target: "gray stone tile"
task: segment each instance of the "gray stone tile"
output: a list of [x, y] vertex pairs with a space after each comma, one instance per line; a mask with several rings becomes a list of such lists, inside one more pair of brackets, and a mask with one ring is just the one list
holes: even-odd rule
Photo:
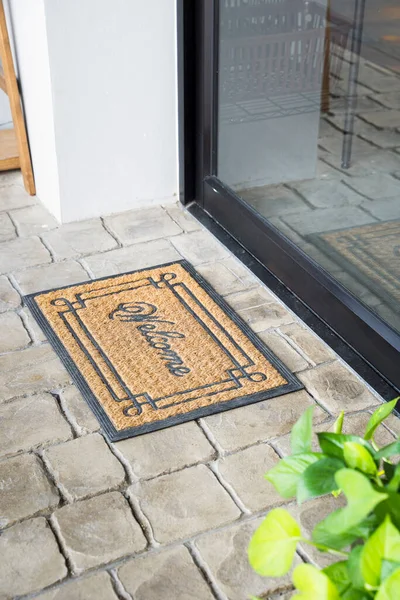
[[181, 259], [180, 255], [168, 240], [161, 239], [156, 241], [140, 244], [136, 244], [130, 247], [113, 250], [108, 252], [87, 257], [83, 260], [95, 277], [99, 277], [118, 274], [152, 266]]
[[330, 208], [333, 206], [338, 206], [358, 205], [363, 201], [363, 197], [356, 193], [342, 182], [335, 180], [321, 182], [320, 178], [315, 180], [292, 184], [303, 197], [316, 208]]
[[296, 392], [221, 413], [201, 419], [209, 429], [214, 437], [225, 451], [232, 451], [264, 441], [272, 439], [290, 432], [294, 424], [305, 410], [310, 406], [314, 406], [314, 422], [318, 423], [327, 418], [327, 414], [317, 406], [305, 390]]
[[1, 333], [0, 342], [0, 353], [14, 351], [12, 350], [17, 350], [26, 346], [31, 342], [30, 338], [26, 330], [23, 325], [21, 318], [14, 312], [6, 312], [0, 315], [0, 329]]
[[119, 492], [111, 492], [88, 500], [81, 501], [72, 505], [67, 505], [55, 511], [54, 518], [72, 565], [75, 574], [79, 574], [88, 569], [106, 564], [128, 555], [144, 550], [146, 546], [146, 540], [139, 525], [134, 519], [127, 501]]
[[378, 200], [366, 200], [362, 205], [363, 208], [369, 212], [376, 218], [383, 221], [398, 219], [400, 218], [400, 209], [399, 196], [388, 198], [381, 198]]
[[15, 210], [12, 213], [12, 218], [17, 228], [19, 236], [23, 237], [36, 236], [40, 236], [47, 231], [59, 227], [59, 223], [40, 203], [32, 206], [21, 209]]
[[[340, 162], [343, 148], [343, 135], [339, 135], [336, 137], [325, 137], [318, 139], [318, 145], [336, 157], [339, 163]], [[355, 156], [358, 160], [361, 156], [370, 154], [376, 150], [372, 145], [356, 137], [353, 140], [352, 152], [353, 160]], [[324, 160], [330, 161], [332, 157], [324, 156]], [[376, 113], [369, 113], [372, 115]]]
[[331, 166], [323, 160], [318, 160], [317, 167], [316, 177], [321, 181], [330, 180], [338, 180], [343, 176], [341, 172]]
[[0, 190], [0, 212], [5, 211], [12, 210], [17, 208], [24, 207], [36, 204], [37, 202], [36, 198], [28, 194], [25, 190], [22, 185], [13, 184], [9, 185], [1, 185]]
[[333, 165], [337, 169], [341, 170], [343, 174], [350, 177], [354, 176], [358, 177], [367, 176], [377, 172], [390, 173], [394, 172], [400, 169], [400, 157], [396, 156], [393, 152], [383, 150], [379, 151], [375, 148], [367, 154], [361, 155], [354, 153], [352, 155], [351, 164], [349, 169], [342, 169], [341, 164], [341, 154], [333, 155], [328, 155], [324, 158], [328, 163]]
[[230, 257], [220, 262], [223, 264], [236, 276], [242, 281], [247, 288], [257, 285], [260, 285], [260, 280], [235, 257]]
[[223, 262], [216, 262], [203, 265], [199, 265], [197, 269], [200, 274], [212, 285], [217, 292], [223, 295], [245, 290], [246, 286], [232, 271], [227, 268]]
[[65, 261], [60, 263], [54, 263], [40, 267], [29, 269], [16, 273], [15, 277], [23, 293], [26, 294], [83, 282], [89, 279], [88, 275], [81, 265], [74, 261]]
[[16, 170], [4, 171], [0, 173], [0, 187], [4, 187], [12, 185], [16, 185], [22, 187], [23, 187], [23, 179], [22, 175], [21, 170], [17, 169]]
[[20, 312], [21, 318], [22, 318], [27, 329], [34, 343], [40, 343], [46, 341], [47, 339], [45, 335], [36, 321], [28, 308], [24, 307]]
[[310, 366], [310, 363], [305, 360], [282, 336], [275, 332], [262, 332], [257, 335], [292, 372], [297, 372], [306, 369]]
[[318, 209], [311, 212], [306, 215], [304, 214], [285, 216], [284, 219], [288, 225], [302, 235], [331, 231], [338, 229], [353, 227], [374, 222], [373, 217], [368, 215], [362, 210], [355, 206], [350, 206], [346, 207], [342, 207], [340, 211], [335, 208]]
[[0, 257], [0, 274], [9, 273], [21, 269], [51, 262], [51, 258], [49, 252], [38, 238], [33, 237], [31, 238], [20, 238], [7, 242], [2, 243]]
[[299, 379], [303, 382], [309, 392], [325, 407], [333, 414], [338, 414], [341, 410], [350, 411], [362, 410], [379, 404], [380, 402], [354, 374], [339, 362], [335, 361], [298, 374]]
[[40, 346], [27, 348], [27, 349], [0, 356], [0, 402], [15, 397], [42, 391], [50, 391], [70, 382], [69, 377], [53, 350], [46, 344]]
[[55, 538], [44, 518], [36, 518], [16, 525], [4, 531], [0, 537], [0, 554], [3, 558], [0, 562], [0, 593], [2, 599], [6, 600], [22, 595], [39, 591], [43, 588], [63, 579], [68, 574], [64, 559], [60, 552]]
[[53, 397], [47, 394], [42, 394], [12, 401], [0, 406], [0, 456], [29, 450], [44, 445], [66, 441], [72, 437], [72, 433], [68, 424], [62, 416]]
[[393, 148], [400, 146], [400, 135], [397, 131], [391, 130], [380, 130], [371, 125], [364, 124], [364, 126], [358, 128], [357, 133], [361, 138], [379, 147], [388, 149]]
[[172, 238], [171, 241], [180, 254], [195, 266], [204, 263], [220, 260], [229, 257], [229, 253], [223, 245], [221, 244], [207, 231], [200, 231], [182, 235]]
[[297, 323], [281, 326], [280, 331], [293, 343], [315, 364], [320, 364], [332, 360], [335, 356], [331, 349], [318, 338], [317, 335]]
[[144, 513], [150, 521], [156, 539], [160, 544], [186, 538], [201, 532], [230, 522], [240, 517], [240, 512], [228, 494], [208, 468], [202, 464], [174, 473], [134, 484], [129, 490], [130, 494], [138, 499]]
[[387, 174], [380, 173], [362, 177], [352, 177], [347, 184], [359, 193], [374, 200], [398, 196], [400, 192], [400, 181]]
[[264, 479], [264, 475], [278, 462], [280, 458], [268, 444], [259, 444], [220, 459], [217, 463], [217, 467], [219, 472], [225, 481], [232, 487], [243, 503], [250, 511], [257, 512], [285, 502], [270, 483]]
[[386, 107], [391, 109], [400, 110], [400, 95], [398, 91], [390, 92], [374, 94], [370, 97], [375, 101]]
[[109, 491], [119, 487], [125, 482], [125, 473], [121, 464], [113, 454], [100, 434], [96, 433], [80, 437], [62, 444], [48, 448], [44, 453], [45, 458], [50, 464], [52, 473], [57, 483], [67, 498], [71, 501], [89, 497], [99, 493]]
[[264, 217], [271, 217], [301, 212], [310, 210], [310, 207], [293, 191], [283, 186], [269, 186], [262, 188], [253, 188], [246, 191], [245, 199], [250, 204]]
[[194, 421], [179, 425], [118, 442], [114, 445], [130, 464], [135, 475], [139, 478], [150, 478], [202, 462], [206, 462], [212, 459], [215, 452], [203, 433]]
[[210, 600], [214, 598], [204, 579], [193, 562], [187, 549], [182, 545], [168, 550], [136, 559], [125, 563], [118, 571], [118, 575], [125, 589], [137, 600], [195, 600]]
[[13, 224], [10, 218], [7, 213], [0, 213], [0, 243], [12, 240], [17, 237], [17, 235]]
[[102, 252], [116, 248], [118, 245], [114, 238], [106, 231], [102, 224], [100, 219], [92, 219], [63, 225], [59, 228], [48, 232], [43, 235], [43, 239], [51, 250], [56, 259], [74, 258], [81, 255], [90, 254], [95, 251]]
[[190, 232], [202, 229], [201, 225], [179, 202], [178, 204], [170, 205], [165, 206], [164, 208], [169, 215], [178, 225], [184, 232]]
[[39, 460], [34, 454], [23, 454], [0, 462], [0, 528], [8, 526], [19, 520], [36, 515], [42, 511], [53, 508], [59, 504], [59, 496], [54, 486], [47, 478]]
[[258, 307], [268, 303], [272, 303], [276, 302], [275, 297], [270, 293], [268, 289], [261, 285], [256, 287], [242, 292], [230, 294], [226, 297], [226, 301], [234, 310], [238, 311], [250, 308]]
[[[381, 94], [370, 94], [369, 98], [368, 96], [359, 96], [357, 99], [357, 111], [362, 112], [382, 110], [382, 103], [380, 99]], [[335, 115], [333, 116], [341, 115], [343, 119], [342, 124], [345, 118], [343, 118], [347, 111], [346, 103], [344, 97], [339, 97], [337, 98], [330, 98], [329, 103], [329, 109], [330, 115]], [[331, 116], [330, 116], [328, 120], [331, 120]]]
[[80, 434], [83, 435], [97, 431], [100, 429], [100, 425], [98, 421], [87, 403], [83, 398], [78, 389], [74, 386], [70, 386], [60, 391], [60, 398], [63, 409], [69, 420]]
[[89, 577], [77, 581], [73, 581], [65, 585], [55, 588], [36, 597], [38, 600], [119, 600], [113, 589], [110, 577], [107, 572], [101, 572]]
[[[241, 600], [255, 596], [266, 598], [271, 598], [271, 594], [276, 591], [291, 587], [290, 575], [278, 579], [261, 577], [254, 572], [248, 563], [247, 550], [251, 538], [255, 530], [261, 524], [261, 518], [230, 527], [220, 531], [209, 533], [196, 540], [195, 544], [204, 560], [210, 569], [220, 588], [229, 600]], [[299, 564], [300, 560], [296, 557], [294, 565]]]
[[245, 322], [256, 332], [260, 332], [270, 328], [274, 328], [291, 322], [295, 319], [290, 312], [277, 302], [271, 302], [260, 306], [238, 311], [238, 313]]
[[104, 219], [107, 226], [118, 238], [122, 244], [127, 245], [178, 235], [183, 231], [172, 218], [160, 207], [151, 208], [131, 211], [109, 216]]
[[0, 276], [0, 313], [17, 308], [20, 304], [20, 296], [12, 286], [9, 281], [5, 276]]
[[364, 113], [360, 113], [360, 117], [367, 122], [379, 128], [389, 128], [393, 129], [400, 126], [400, 110], [383, 110], [381, 111]]
[[400, 92], [400, 80], [398, 77], [384, 73], [380, 73], [374, 69], [366, 67], [365, 69], [361, 71], [359, 78], [360, 83], [372, 89], [376, 92], [382, 93], [395, 91]]

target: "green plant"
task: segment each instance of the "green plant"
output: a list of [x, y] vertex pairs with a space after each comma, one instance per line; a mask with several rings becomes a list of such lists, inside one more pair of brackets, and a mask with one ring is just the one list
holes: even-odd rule
[[308, 408], [291, 430], [291, 455], [284, 458], [265, 475], [266, 479], [272, 483], [283, 498], [297, 498], [298, 503], [328, 494], [336, 496], [343, 494], [346, 499], [346, 505], [334, 511], [316, 525], [310, 541], [302, 536], [299, 525], [285, 508], [272, 509], [252, 537], [248, 551], [250, 563], [256, 572], [264, 576], [280, 577], [290, 570], [299, 543], [312, 545], [322, 552], [330, 554], [338, 560], [325, 569], [320, 570], [310, 564], [301, 564], [294, 569], [292, 579], [297, 592], [293, 597], [300, 600], [400, 600], [400, 464], [396, 465], [392, 458], [400, 454], [400, 439], [380, 449], [374, 439], [376, 429], [395, 407], [397, 399], [380, 406], [372, 415], [367, 425], [364, 437], [342, 434], [344, 414], [339, 415], [332, 432], [317, 433], [320, 452], [312, 452], [312, 408]]

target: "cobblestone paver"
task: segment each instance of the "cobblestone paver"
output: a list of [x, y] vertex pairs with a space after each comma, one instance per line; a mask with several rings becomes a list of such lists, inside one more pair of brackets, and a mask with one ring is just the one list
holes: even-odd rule
[[[262, 579], [253, 573], [247, 563], [246, 550], [251, 533], [269, 508], [283, 502], [262, 476], [288, 449], [290, 429], [307, 406], [313, 406], [316, 427], [328, 427], [341, 407], [353, 413], [351, 420], [356, 430], [364, 427], [370, 411], [381, 400], [235, 258], [177, 204], [79, 224], [59, 227], [40, 205], [24, 193], [17, 178], [7, 176], [0, 185], [0, 221], [14, 238], [0, 242], [0, 323], [2, 331], [0, 348], [0, 599], [85, 600], [243, 600], [251, 595], [288, 600], [290, 581]], [[19, 298], [25, 293], [130, 270], [182, 258], [191, 261], [278, 355], [305, 382], [304, 390], [114, 444], [107, 443], [99, 424]], [[394, 416], [377, 441], [388, 443], [400, 429]], [[299, 516], [307, 529], [316, 510], [309, 504]]]

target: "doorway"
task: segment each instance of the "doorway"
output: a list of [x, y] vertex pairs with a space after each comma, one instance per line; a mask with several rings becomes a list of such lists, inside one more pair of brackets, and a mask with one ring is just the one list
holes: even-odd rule
[[194, 201], [395, 387], [400, 388], [400, 136], [400, 40], [394, 35], [393, 22], [400, 19], [400, 3], [392, 0], [317, 0], [196, 0], [190, 40], [197, 39], [194, 61], [196, 107]]

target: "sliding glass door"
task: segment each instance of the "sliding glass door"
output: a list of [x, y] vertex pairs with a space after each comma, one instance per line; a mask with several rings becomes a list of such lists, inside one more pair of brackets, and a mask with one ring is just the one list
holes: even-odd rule
[[400, 3], [387, 0], [204, 0], [199, 3], [201, 30], [199, 39], [198, 124], [199, 129], [197, 198], [203, 207], [340, 335], [393, 383], [400, 387], [399, 359], [400, 335], [400, 39], [394, 34], [400, 23]]

